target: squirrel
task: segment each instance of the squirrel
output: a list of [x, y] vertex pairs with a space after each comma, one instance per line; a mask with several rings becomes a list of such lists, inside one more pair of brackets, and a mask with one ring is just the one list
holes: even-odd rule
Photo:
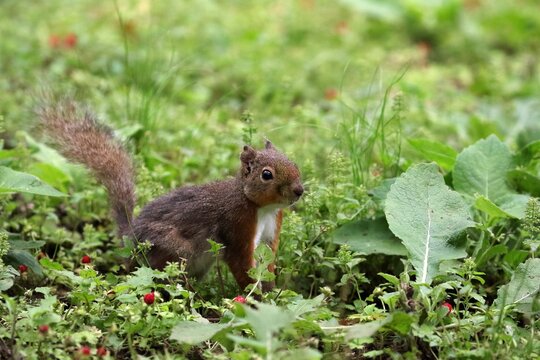
[[[298, 167], [267, 140], [264, 149], [256, 150], [248, 144], [244, 146], [240, 156], [240, 168], [234, 178], [198, 185], [180, 187], [151, 201], [143, 207], [138, 216], [134, 217], [135, 196], [134, 169], [131, 157], [109, 127], [100, 122], [91, 111], [82, 109], [71, 99], [52, 104], [42, 104], [38, 109], [39, 123], [59, 152], [69, 160], [84, 165], [107, 190], [113, 217], [117, 225], [117, 233], [120, 238], [126, 236], [137, 241], [149, 241], [152, 245], [147, 255], [150, 267], [162, 270], [167, 263], [185, 260], [188, 275], [201, 279], [214, 261], [208, 238], [225, 245], [221, 256], [228, 265], [237, 283], [242, 290], [253, 281], [246, 272], [255, 266], [254, 249], [261, 243], [267, 243], [276, 256], [282, 221], [282, 210], [299, 200], [304, 191]], [[263, 291], [270, 291], [274, 286], [274, 282], [263, 282]], [[268, 270], [275, 273], [275, 264], [268, 265]]]

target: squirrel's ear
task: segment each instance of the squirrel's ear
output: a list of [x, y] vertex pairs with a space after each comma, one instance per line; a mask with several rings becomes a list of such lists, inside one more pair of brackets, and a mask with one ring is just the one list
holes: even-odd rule
[[257, 153], [255, 149], [248, 145], [243, 146], [243, 151], [240, 156], [240, 159], [242, 163], [242, 171], [245, 176], [251, 172], [251, 165], [254, 160], [255, 160]]
[[243, 151], [241, 154], [240, 158], [243, 163], [247, 163], [253, 161], [255, 158], [257, 154], [255, 149], [248, 145], [246, 145], [243, 147]]
[[267, 150], [271, 149], [275, 150], [275, 148], [271, 142], [270, 140], [266, 139], [265, 144], [265, 149], [269, 149]]

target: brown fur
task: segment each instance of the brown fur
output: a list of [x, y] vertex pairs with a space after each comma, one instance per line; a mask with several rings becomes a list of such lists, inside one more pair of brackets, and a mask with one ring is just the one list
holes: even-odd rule
[[[153, 245], [148, 254], [150, 266], [161, 269], [169, 262], [186, 259], [188, 274], [202, 278], [213, 262], [212, 255], [208, 251], [210, 246], [207, 240], [211, 239], [224, 245], [223, 259], [227, 262], [237, 282], [242, 289], [252, 281], [246, 272], [255, 265], [253, 256], [258, 218], [258, 209], [267, 206], [285, 207], [297, 200], [303, 193], [299, 170], [287, 157], [275, 149], [271, 143], [267, 141], [265, 149], [258, 151], [246, 145], [240, 157], [241, 166], [236, 178], [195, 186], [180, 187], [146, 205], [137, 218], [133, 220], [133, 208], [135, 203], [133, 172], [130, 158], [122, 146], [114, 137], [110, 129], [98, 123], [94, 116], [87, 112], [81, 112], [73, 102], [66, 102], [58, 105], [42, 107], [39, 112], [41, 123], [48, 134], [57, 145], [63, 155], [69, 159], [86, 165], [108, 190], [113, 214], [119, 226], [119, 235], [130, 235], [138, 241], [150, 241]], [[270, 244], [275, 254], [277, 250], [283, 212], [279, 211], [276, 217], [276, 227], [274, 237]], [[264, 180], [261, 176], [263, 170], [271, 171], [274, 179]], [[273, 263], [268, 270], [275, 271]]]
[[74, 102], [64, 101], [55, 106], [42, 105], [38, 110], [38, 115], [41, 120], [41, 125], [62, 154], [68, 159], [85, 165], [106, 188], [109, 194], [113, 215], [118, 225], [118, 232], [120, 236], [128, 234], [135, 203], [134, 180], [134, 173], [130, 156], [125, 151], [121, 143], [116, 140], [111, 129], [97, 122], [96, 118], [90, 112], [80, 110]]

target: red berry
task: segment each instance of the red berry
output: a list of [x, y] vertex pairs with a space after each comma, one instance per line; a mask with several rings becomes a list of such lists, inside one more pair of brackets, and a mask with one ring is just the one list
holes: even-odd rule
[[238, 296], [237, 296], [232, 300], [235, 302], [245, 304], [246, 302], [246, 298], [240, 295]]
[[107, 349], [104, 347], [98, 347], [96, 351], [96, 355], [100, 357], [102, 357], [106, 355], [107, 353]]
[[148, 305], [154, 304], [155, 298], [154, 292], [151, 292], [144, 295], [144, 302]]
[[86, 356], [87, 355], [91, 355], [91, 348], [88, 346], [82, 346], [80, 350], [81, 354]]
[[86, 264], [87, 264], [91, 263], [91, 259], [90, 256], [86, 255], [84, 255], [81, 259], [81, 263]]
[[338, 91], [334, 88], [329, 88], [325, 90], [325, 92], [324, 96], [326, 100], [333, 100], [337, 98], [338, 96]]
[[45, 324], [38, 326], [38, 328], [39, 332], [43, 334], [46, 334], [49, 330], [49, 326]]
[[19, 272], [21, 273], [25, 273], [28, 269], [28, 267], [26, 265], [22, 264], [17, 268], [19, 268]]
[[448, 311], [446, 315], [448, 315], [451, 311], [452, 313], [453, 308], [451, 304], [447, 302], [445, 302], [441, 304], [441, 306], [445, 307], [449, 310]]
[[60, 45], [61, 41], [59, 36], [54, 34], [53, 34], [49, 36], [48, 42], [50, 47], [53, 48], [58, 48]]
[[76, 46], [77, 42], [77, 35], [73, 33], [70, 33], [64, 37], [64, 46], [67, 48], [72, 48]]

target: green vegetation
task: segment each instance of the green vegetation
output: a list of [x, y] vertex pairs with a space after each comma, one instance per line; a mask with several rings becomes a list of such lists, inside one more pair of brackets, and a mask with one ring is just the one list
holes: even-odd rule
[[[414, 0], [268, 1], [50, 1], [26, 2], [6, 0], [0, 6], [0, 224], [0, 358], [27, 359], [118, 358], [201, 359], [417, 359], [531, 359], [540, 357], [540, 79], [540, 6], [537, 1]], [[203, 282], [186, 279], [183, 264], [171, 264], [161, 272], [144, 266], [127, 273], [122, 259], [146, 251], [144, 244], [136, 248], [122, 248], [111, 221], [106, 193], [82, 168], [67, 163], [40, 137], [33, 111], [43, 93], [73, 96], [88, 105], [125, 140], [136, 161], [138, 206], [176, 186], [218, 180], [236, 173], [241, 146], [247, 141], [260, 148], [266, 137], [299, 164], [307, 190], [301, 201], [285, 213], [278, 259], [277, 289], [255, 301], [256, 288], [242, 293], [223, 264], [218, 263]], [[266, 279], [265, 265], [272, 260], [269, 250], [261, 246], [253, 278]]]

